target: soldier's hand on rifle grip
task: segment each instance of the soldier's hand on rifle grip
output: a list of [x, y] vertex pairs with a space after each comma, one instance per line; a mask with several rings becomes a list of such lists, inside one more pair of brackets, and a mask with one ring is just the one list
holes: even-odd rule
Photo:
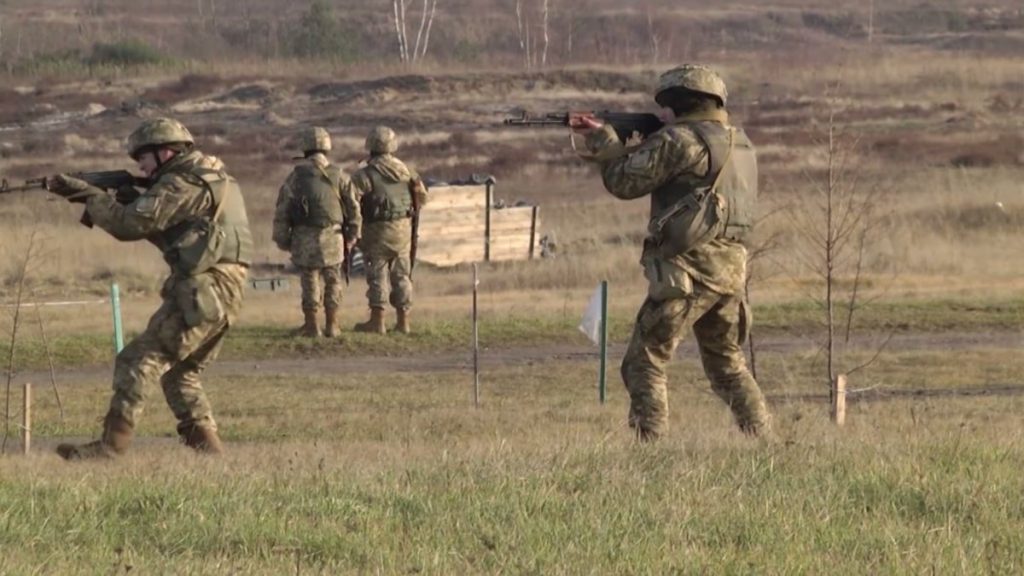
[[141, 194], [138, 189], [131, 185], [122, 185], [115, 190], [115, 198], [117, 202], [123, 205], [128, 205], [135, 201]]
[[574, 114], [576, 113], [570, 115], [568, 124], [571, 129], [576, 132], [582, 134], [587, 134], [600, 127], [604, 124], [600, 121], [592, 114], [585, 113], [581, 114]]

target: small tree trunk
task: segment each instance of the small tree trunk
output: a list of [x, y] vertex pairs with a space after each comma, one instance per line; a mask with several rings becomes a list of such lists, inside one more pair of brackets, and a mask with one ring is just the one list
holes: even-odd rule
[[542, 67], [546, 67], [549, 42], [549, 31], [548, 27], [549, 15], [549, 0], [543, 0], [542, 15], [543, 47], [542, 51], [541, 64]]
[[870, 45], [873, 41], [874, 20], [875, 10], [875, 5], [874, 0], [869, 0], [869, 8], [867, 36], [867, 40]]

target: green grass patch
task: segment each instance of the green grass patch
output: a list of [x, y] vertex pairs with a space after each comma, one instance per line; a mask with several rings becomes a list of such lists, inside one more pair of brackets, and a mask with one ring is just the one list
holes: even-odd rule
[[[293, 357], [321, 357], [339, 355], [370, 355], [393, 356], [465, 349], [471, 341], [472, 327], [468, 318], [420, 320], [414, 334], [381, 336], [344, 331], [340, 338], [311, 340], [294, 336], [293, 328], [278, 326], [245, 326], [233, 328], [229, 334], [221, 357], [228, 359], [251, 359]], [[856, 313], [853, 325], [854, 334], [864, 334], [1017, 331], [1024, 328], [1024, 299], [1001, 301], [971, 300], [942, 300], [875, 303]], [[577, 329], [578, 318], [559, 316], [502, 315], [485, 317], [480, 323], [480, 344], [485, 348], [563, 344], [587, 345], [587, 341]], [[755, 329], [759, 334], [786, 333], [806, 335], [810, 342], [824, 331], [821, 310], [812, 302], [755, 305]], [[113, 346], [112, 334], [92, 332], [51, 336], [50, 348], [55, 366], [62, 367], [98, 365], [111, 361]], [[46, 349], [42, 340], [31, 331], [29, 336], [19, 337], [16, 349], [16, 366], [22, 369], [42, 369], [48, 364]], [[610, 343], [627, 342], [632, 329], [634, 317], [631, 312], [612, 315], [609, 323]], [[8, 342], [0, 346], [0, 353], [5, 359], [11, 350]]]
[[[1017, 573], [1024, 564], [1024, 498], [1019, 473], [1024, 457], [1019, 421], [1022, 398], [974, 398], [956, 401], [853, 405], [846, 429], [831, 427], [824, 403], [774, 405], [778, 442], [754, 443], [734, 431], [727, 409], [702, 385], [687, 385], [700, 369], [691, 361], [675, 370], [670, 395], [672, 427], [664, 441], [652, 446], [634, 445], [625, 427], [626, 398], [616, 387], [605, 406], [598, 404], [587, 364], [549, 363], [487, 372], [481, 409], [472, 409], [466, 373], [390, 374], [371, 381], [361, 374], [318, 377], [255, 374], [207, 381], [230, 452], [222, 459], [200, 458], [158, 436], [174, 428], [163, 406], [148, 412], [134, 451], [115, 462], [65, 464], [52, 455], [0, 457], [0, 573], [90, 574], [114, 570], [144, 573], [380, 573], [384, 574], [575, 573], [629, 574], [716, 573]], [[108, 386], [98, 384], [82, 389], [68, 405], [76, 432], [95, 423], [81, 413], [102, 404]]]

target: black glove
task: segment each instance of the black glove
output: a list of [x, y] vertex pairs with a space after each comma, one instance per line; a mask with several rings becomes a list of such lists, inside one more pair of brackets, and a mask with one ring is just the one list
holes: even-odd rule
[[48, 178], [46, 182], [46, 187], [48, 191], [57, 195], [73, 203], [85, 203], [90, 197], [104, 193], [102, 190], [94, 186], [83, 180], [64, 174], [60, 174], [53, 178]]

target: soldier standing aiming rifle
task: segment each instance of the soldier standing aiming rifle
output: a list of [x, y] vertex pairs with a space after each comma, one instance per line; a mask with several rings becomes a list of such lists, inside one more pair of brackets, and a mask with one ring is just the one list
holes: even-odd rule
[[352, 181], [358, 195], [363, 221], [362, 239], [359, 244], [364, 256], [368, 286], [367, 295], [370, 311], [369, 321], [355, 325], [355, 331], [383, 334], [387, 331], [384, 320], [384, 308], [388, 302], [396, 309], [397, 319], [395, 330], [407, 334], [411, 331], [409, 311], [412, 304], [413, 284], [411, 278], [414, 262], [416, 235], [414, 224], [419, 208], [427, 201], [427, 190], [417, 173], [394, 155], [398, 147], [397, 137], [393, 130], [383, 125], [372, 129], [366, 140], [366, 148], [370, 155], [364, 166], [353, 174]]
[[571, 119], [571, 128], [586, 135], [587, 147], [600, 168], [604, 184], [610, 194], [625, 200], [651, 196], [651, 214], [641, 259], [649, 290], [640, 309], [620, 371], [630, 397], [629, 424], [642, 440], [653, 440], [665, 432], [668, 424], [667, 367], [686, 329], [693, 329], [707, 377], [715, 393], [729, 406], [741, 431], [753, 436], [770, 432], [770, 417], [762, 392], [748, 369], [741, 347], [750, 329], [751, 316], [743, 296], [747, 254], [744, 244], [750, 234], [757, 195], [757, 164], [754, 148], [742, 130], [730, 125], [726, 109], [727, 93], [724, 81], [714, 71], [699, 65], [684, 65], [661, 74], [654, 100], [663, 108], [664, 127], [650, 134], [637, 146], [626, 147], [613, 127], [593, 116], [579, 115]]
[[228, 329], [239, 315], [253, 245], [241, 189], [219, 160], [195, 150], [193, 137], [183, 124], [171, 119], [161, 118], [144, 121], [128, 138], [127, 150], [151, 184], [127, 204], [84, 179], [61, 174], [46, 181], [47, 189], [71, 202], [85, 203], [86, 215], [93, 223], [121, 241], [147, 240], [160, 249], [171, 271], [161, 290], [162, 302], [145, 329], [116, 356], [112, 396], [100, 439], [84, 444], [60, 444], [56, 452], [67, 460], [110, 457], [124, 453], [129, 447], [144, 406], [147, 389], [157, 381], [178, 422], [177, 431], [185, 445], [204, 453], [219, 453], [223, 450], [210, 404], [199, 381], [200, 373], [216, 358]]
[[272, 238], [280, 249], [291, 253], [292, 262], [300, 271], [302, 294], [301, 305], [305, 321], [298, 333], [309, 337], [319, 337], [322, 333], [317, 319], [321, 304], [325, 312], [325, 328], [323, 332], [327, 337], [336, 337], [339, 329], [339, 312], [342, 298], [341, 277], [343, 272], [347, 283], [350, 251], [360, 237], [361, 219], [358, 203], [348, 176], [341, 168], [330, 163], [325, 154], [332, 149], [331, 137], [323, 127], [311, 127], [299, 133], [299, 143], [304, 155], [279, 190], [273, 226]]

